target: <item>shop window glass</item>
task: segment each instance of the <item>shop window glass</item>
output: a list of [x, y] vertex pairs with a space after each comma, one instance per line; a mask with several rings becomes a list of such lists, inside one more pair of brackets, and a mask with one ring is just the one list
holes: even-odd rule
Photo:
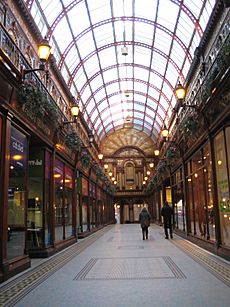
[[43, 189], [44, 167], [44, 150], [36, 148], [30, 148], [29, 159], [29, 165], [28, 188], [28, 201], [27, 224], [27, 244], [28, 248], [32, 248], [41, 247], [42, 243], [42, 238], [43, 216], [43, 202], [44, 204], [43, 195]]
[[[214, 141], [215, 157], [216, 176], [217, 180], [218, 198], [219, 213], [220, 219], [220, 224], [221, 240], [223, 245], [230, 246], [230, 222], [229, 218], [230, 218], [229, 196], [229, 192], [228, 171], [226, 157], [225, 146], [224, 133], [222, 132], [216, 136]], [[226, 140], [227, 148], [229, 148], [230, 144], [229, 127], [226, 130]]]
[[73, 191], [74, 193], [73, 186], [73, 170], [66, 166], [65, 167], [65, 181], [64, 179], [65, 187], [65, 194], [64, 211], [65, 231], [65, 237], [69, 237], [73, 235], [73, 222], [72, 218], [73, 202]]
[[85, 197], [83, 197], [82, 202], [82, 226], [83, 232], [87, 231], [87, 198]]
[[212, 198], [213, 193], [212, 174], [212, 163], [210, 157], [210, 145], [208, 144], [204, 147], [203, 152], [203, 160], [204, 166], [203, 170], [205, 182], [205, 194], [207, 205], [207, 214], [208, 224], [207, 222], [209, 236], [211, 240], [215, 240], [215, 222], [213, 206], [213, 196]]
[[26, 136], [13, 127], [11, 128], [10, 149], [10, 164], [9, 175], [8, 198], [8, 229], [7, 256], [8, 260], [24, 254], [25, 242], [25, 204], [26, 176], [27, 154], [27, 140]]
[[196, 231], [195, 224], [195, 213], [193, 199], [193, 191], [192, 180], [192, 176], [189, 176], [186, 178], [187, 182], [187, 189], [188, 193], [187, 198], [188, 205], [189, 217], [189, 225], [187, 226], [188, 232], [192, 233], [193, 235]]
[[52, 244], [51, 233], [51, 222], [50, 218], [51, 214], [51, 207], [52, 205], [50, 201], [50, 197], [51, 181], [51, 153], [47, 151], [45, 153], [45, 242], [46, 246], [50, 246], [48, 245]]
[[63, 224], [64, 226], [63, 215], [63, 188], [64, 170], [64, 166], [62, 162], [56, 159], [55, 161], [54, 172], [55, 192], [55, 202], [54, 206], [55, 224], [55, 241], [59, 241], [64, 239], [64, 231]]
[[84, 178], [82, 178], [82, 196], [83, 194], [82, 203], [82, 226], [83, 232], [88, 230], [88, 204], [89, 200], [88, 193], [89, 188], [88, 185], [88, 181]]
[[195, 212], [196, 234], [197, 236], [206, 237], [207, 233], [206, 218], [206, 209], [204, 184], [203, 167], [202, 152], [201, 150], [196, 153], [192, 159], [192, 176], [193, 192], [194, 208]]

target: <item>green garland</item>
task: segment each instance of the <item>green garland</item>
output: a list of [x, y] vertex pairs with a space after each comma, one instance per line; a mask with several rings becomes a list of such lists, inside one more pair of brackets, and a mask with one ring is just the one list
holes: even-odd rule
[[51, 99], [48, 95], [48, 94], [41, 90], [33, 81], [27, 80], [21, 86], [18, 92], [18, 102], [23, 108], [25, 112], [31, 116], [36, 118], [40, 118], [46, 115], [48, 116], [54, 127], [57, 127], [61, 116], [60, 111], [57, 106]]
[[72, 132], [66, 135], [65, 138], [64, 142], [71, 150], [75, 152], [79, 152], [81, 151], [82, 143], [81, 139], [80, 138], [76, 132], [72, 131]]
[[84, 152], [80, 158], [81, 164], [83, 168], [89, 168], [91, 164], [91, 156], [89, 154], [85, 153]]

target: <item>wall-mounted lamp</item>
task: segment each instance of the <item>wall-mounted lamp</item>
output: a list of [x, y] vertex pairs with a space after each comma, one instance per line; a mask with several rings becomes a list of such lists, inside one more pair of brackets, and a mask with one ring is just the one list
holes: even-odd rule
[[87, 146], [81, 146], [81, 150], [82, 149], [90, 148], [91, 147], [94, 140], [94, 136], [92, 132], [93, 131], [89, 129], [88, 131], [88, 135], [89, 145]]
[[103, 154], [101, 153], [98, 154], [98, 159], [101, 161], [103, 158]]
[[165, 125], [164, 126], [161, 132], [162, 136], [166, 139], [168, 137], [169, 133], [169, 131]]
[[104, 167], [105, 171], [107, 171], [109, 166], [108, 166], [107, 162], [105, 165], [104, 163]]
[[109, 174], [109, 177], [112, 177], [113, 174], [111, 170], [110, 170], [108, 174]]
[[175, 90], [176, 94], [178, 100], [183, 101], [184, 101], [186, 92], [185, 88], [184, 88], [180, 82], [180, 80]]
[[157, 156], [159, 156], [160, 152], [158, 149], [155, 149], [154, 151], [154, 155]]
[[71, 114], [74, 119], [73, 121], [65, 121], [61, 124], [64, 125], [74, 123], [78, 122], [77, 121], [77, 119], [79, 115], [80, 110], [78, 104], [76, 102], [74, 96], [72, 99], [72, 103], [70, 108]]
[[185, 103], [186, 90], [179, 81], [179, 82], [175, 90], [178, 102], [178, 104], [176, 108], [175, 108], [178, 113], [179, 108], [181, 107], [185, 108], [186, 107], [194, 108], [198, 107], [196, 105], [192, 105], [186, 104]]
[[[149, 163], [149, 167], [152, 168], [154, 167], [154, 163], [153, 162]], [[156, 150], [154, 151], [154, 155]], [[158, 152], [160, 152], [158, 151]], [[159, 153], [158, 153], [159, 154]]]
[[32, 72], [39, 71], [44, 71], [45, 69], [45, 64], [48, 60], [50, 53], [51, 48], [47, 39], [45, 37], [38, 46], [38, 52], [39, 62], [40, 60], [39, 68], [33, 69], [24, 69], [23, 67], [21, 68], [22, 80], [26, 79], [25, 78], [25, 75]]

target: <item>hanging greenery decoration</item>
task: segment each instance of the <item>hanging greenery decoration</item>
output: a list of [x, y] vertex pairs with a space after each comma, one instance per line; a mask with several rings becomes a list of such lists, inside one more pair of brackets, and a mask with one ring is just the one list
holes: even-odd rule
[[52, 122], [53, 127], [57, 127], [59, 121], [61, 116], [60, 111], [57, 106], [52, 100], [47, 93], [41, 90], [36, 84], [36, 83], [30, 80], [26, 80], [21, 86], [18, 92], [18, 102], [22, 107], [27, 114], [31, 117], [40, 118], [46, 115]]
[[179, 158], [179, 153], [177, 148], [176, 145], [172, 144], [170, 144], [166, 152], [165, 157], [167, 159], [168, 163], [172, 164], [178, 160]]
[[187, 142], [189, 139], [193, 139], [197, 134], [199, 129], [199, 125], [198, 121], [193, 117], [195, 116], [189, 115], [184, 118], [181, 124], [182, 134], [183, 132], [183, 137]]
[[84, 152], [83, 153], [80, 158], [80, 163], [81, 161], [82, 168], [89, 168], [91, 164], [91, 157], [88, 153]]
[[167, 162], [164, 160], [163, 160], [159, 162], [156, 168], [157, 175], [158, 175], [162, 176], [166, 174], [168, 170]]
[[75, 152], [79, 152], [81, 151], [82, 143], [82, 142], [80, 138], [76, 132], [75, 131], [71, 131], [73, 132], [67, 134], [65, 137], [64, 143], [73, 151]]
[[103, 177], [103, 172], [100, 166], [96, 164], [94, 167], [97, 180], [98, 179], [99, 179]]

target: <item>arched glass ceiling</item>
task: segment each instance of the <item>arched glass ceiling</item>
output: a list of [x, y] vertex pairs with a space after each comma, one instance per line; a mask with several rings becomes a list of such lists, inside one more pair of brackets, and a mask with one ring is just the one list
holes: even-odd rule
[[[190, 67], [196, 48], [199, 44], [215, 4], [215, 0], [74, 0], [24, 0], [40, 30], [42, 35], [48, 37], [52, 46], [52, 51], [56, 59], [60, 70], [73, 95], [78, 97], [81, 110], [86, 121], [91, 124], [95, 137], [99, 144], [105, 136], [122, 127], [127, 116], [131, 118], [134, 128], [141, 131], [145, 131], [155, 143], [159, 138], [160, 130], [164, 123], [168, 121], [172, 113], [172, 109], [176, 102], [174, 90], [179, 79], [184, 82]], [[123, 55], [120, 49], [125, 46], [128, 48], [128, 55]]]

